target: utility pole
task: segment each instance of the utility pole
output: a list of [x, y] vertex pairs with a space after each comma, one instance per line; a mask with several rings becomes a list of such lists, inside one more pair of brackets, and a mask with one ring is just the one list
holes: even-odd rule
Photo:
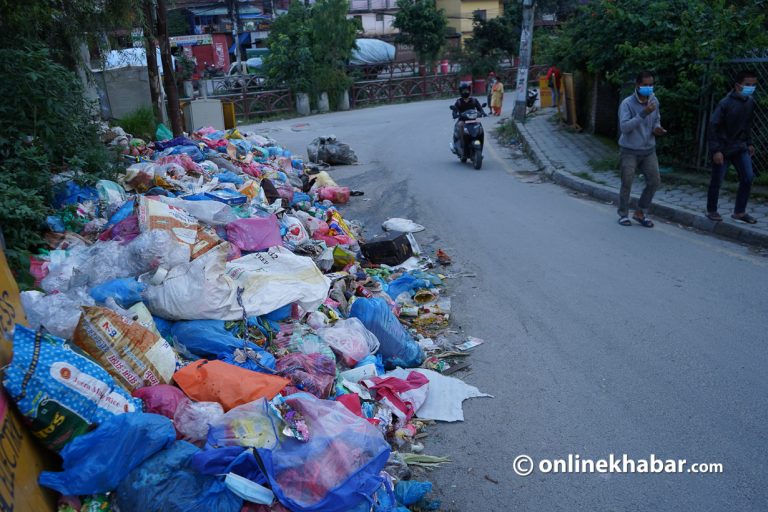
[[520, 43], [520, 60], [518, 71], [516, 89], [516, 100], [513, 114], [515, 119], [519, 121], [524, 120], [526, 113], [528, 81], [528, 75], [531, 58], [531, 53], [534, 23], [534, 14], [535, 0], [522, 0], [523, 4], [523, 18]]
[[183, 128], [180, 109], [178, 91], [176, 85], [168, 35], [167, 18], [167, 7], [166, 0], [157, 0], [157, 35], [160, 49], [163, 68], [164, 85], [167, 96], [168, 106], [168, 114], [170, 119], [171, 127], [174, 136], [179, 136], [183, 134]]
[[239, 40], [239, 0], [227, 0], [228, 15], [232, 21], [232, 32], [235, 49], [236, 67], [238, 73], [243, 73], [241, 54]]

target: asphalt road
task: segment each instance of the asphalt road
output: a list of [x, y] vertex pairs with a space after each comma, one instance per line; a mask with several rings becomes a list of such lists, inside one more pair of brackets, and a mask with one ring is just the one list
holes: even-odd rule
[[[768, 258], [737, 245], [658, 221], [655, 229], [618, 226], [614, 207], [577, 197], [558, 186], [516, 172], [531, 168], [525, 159], [510, 159], [508, 150], [490, 142], [481, 172], [461, 163], [447, 150], [452, 126], [447, 100], [368, 109], [253, 126], [300, 153], [316, 135], [335, 134], [355, 149], [363, 165], [335, 169], [332, 176], [342, 184], [366, 191], [364, 198], [354, 198], [345, 215], [365, 220], [371, 233], [379, 232], [378, 224], [390, 216], [410, 217], [428, 228], [417, 237], [424, 246], [444, 249], [455, 259], [453, 270], [477, 275], [451, 280], [455, 325], [465, 333], [487, 340], [471, 355], [472, 371], [462, 378], [496, 398], [465, 401], [465, 422], [432, 427], [426, 452], [451, 457], [454, 463], [429, 475], [447, 511], [665, 511], [768, 511], [768, 387], [766, 383], [768, 328]], [[537, 470], [526, 478], [512, 473], [512, 461], [522, 453], [540, 459], [621, 457], [675, 459], [723, 465], [723, 474], [544, 474]]]

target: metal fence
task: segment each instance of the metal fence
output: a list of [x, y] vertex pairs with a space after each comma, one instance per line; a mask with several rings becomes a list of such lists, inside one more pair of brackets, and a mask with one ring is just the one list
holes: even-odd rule
[[[236, 117], [241, 118], [291, 112], [294, 108], [293, 96], [288, 88], [272, 90], [265, 89], [265, 78], [254, 75], [235, 75], [201, 80], [198, 84], [200, 94], [209, 98], [233, 103]], [[187, 101], [192, 98], [182, 98], [182, 101]]]
[[351, 90], [351, 107], [355, 107], [420, 99], [445, 97], [456, 94], [459, 79], [457, 74], [446, 74], [442, 75], [417, 76], [355, 82]]
[[753, 160], [753, 166], [758, 173], [768, 174], [768, 93], [766, 89], [768, 85], [768, 58], [764, 57], [752, 58], [734, 59], [718, 66], [711, 65], [703, 80], [701, 108], [698, 131], [698, 165], [702, 168], [710, 168], [707, 138], [709, 121], [713, 110], [717, 103], [726, 95], [738, 72], [744, 69], [754, 70], [758, 77], [758, 90], [755, 96], [757, 106], [752, 127], [752, 138], [756, 150]]

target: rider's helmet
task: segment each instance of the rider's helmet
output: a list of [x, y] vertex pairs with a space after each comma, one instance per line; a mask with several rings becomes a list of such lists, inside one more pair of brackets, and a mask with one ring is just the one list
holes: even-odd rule
[[460, 84], [459, 89], [460, 94], [462, 98], [469, 98], [471, 93], [470, 86], [468, 83], [465, 82]]

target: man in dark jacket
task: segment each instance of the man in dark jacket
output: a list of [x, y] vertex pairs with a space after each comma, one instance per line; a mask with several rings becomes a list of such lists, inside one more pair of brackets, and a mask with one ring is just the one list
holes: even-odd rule
[[[476, 110], [481, 118], [486, 115], [480, 102], [475, 98], [471, 96], [471, 89], [470, 85], [466, 83], [462, 83], [459, 88], [460, 96], [456, 101], [453, 108], [453, 118], [458, 119], [461, 114], [469, 110]], [[461, 134], [463, 133], [464, 121], [459, 120], [455, 125], [454, 129], [453, 144], [453, 148], [455, 153], [463, 152]]]
[[745, 212], [754, 176], [752, 165], [752, 157], [755, 151], [751, 136], [751, 131], [755, 107], [755, 102], [752, 96], [756, 88], [757, 80], [756, 73], [749, 71], [741, 71], [737, 76], [731, 92], [719, 102], [711, 117], [709, 128], [709, 150], [712, 156], [712, 171], [707, 200], [707, 217], [714, 221], [723, 221], [718, 211], [718, 202], [720, 189], [729, 165], [733, 164], [738, 174], [739, 184], [734, 210], [731, 218], [754, 225], [757, 220]]

